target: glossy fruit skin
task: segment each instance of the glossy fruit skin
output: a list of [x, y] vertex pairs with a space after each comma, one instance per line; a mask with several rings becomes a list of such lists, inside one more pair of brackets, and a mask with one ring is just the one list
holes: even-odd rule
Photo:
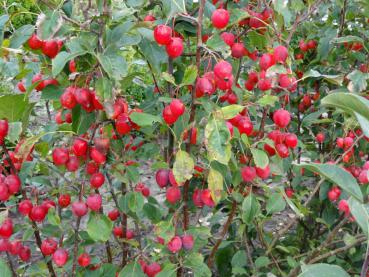
[[58, 166], [63, 165], [69, 160], [69, 153], [67, 149], [63, 148], [55, 148], [52, 154], [52, 156], [54, 164]]
[[44, 256], [48, 256], [53, 254], [57, 249], [58, 243], [55, 239], [51, 238], [46, 238], [48, 239], [43, 240], [41, 246], [41, 251]]
[[182, 244], [183, 248], [187, 250], [191, 250], [193, 247], [194, 243], [194, 239], [192, 235], [186, 234], [187, 235], [183, 235], [181, 239], [182, 239]]
[[91, 175], [90, 180], [91, 187], [95, 188], [96, 189], [100, 188], [104, 183], [105, 181], [105, 177], [102, 173], [98, 172]]
[[28, 46], [33, 50], [36, 50], [41, 49], [43, 45], [43, 41], [39, 39], [37, 35], [35, 33], [29, 38], [28, 42]]
[[228, 25], [230, 17], [230, 15], [228, 11], [224, 9], [218, 9], [214, 11], [211, 17], [211, 20], [214, 27], [218, 29], [222, 29], [226, 27]]
[[270, 168], [268, 164], [265, 168], [263, 168], [255, 167], [257, 176], [262, 179], [267, 179], [270, 175]]
[[235, 43], [232, 45], [231, 52], [232, 57], [236, 58], [240, 58], [247, 55], [248, 52], [247, 51], [243, 43]]
[[88, 208], [89, 208], [94, 211], [99, 211], [102, 205], [102, 198], [100, 194], [93, 194], [89, 196], [88, 197], [86, 201]]
[[174, 204], [180, 200], [181, 198], [181, 192], [179, 188], [177, 187], [169, 187], [166, 192], [166, 198], [169, 203]]
[[70, 157], [66, 164], [66, 167], [69, 172], [74, 172], [78, 170], [79, 166], [79, 159], [75, 156], [70, 156]]
[[88, 142], [85, 140], [77, 138], [77, 139], [74, 140], [72, 148], [74, 154], [79, 157], [81, 156], [85, 156], [87, 152], [88, 148]]
[[16, 175], [10, 174], [12, 175], [9, 175], [5, 178], [4, 183], [7, 185], [9, 193], [13, 195], [13, 194], [18, 193], [21, 187], [21, 182], [20, 178]]
[[273, 55], [268, 53], [267, 54], [263, 54], [261, 58], [260, 59], [259, 63], [260, 69], [265, 71], [269, 68], [275, 64], [275, 60]]
[[90, 155], [91, 159], [97, 163], [98, 164], [104, 164], [106, 161], [106, 156], [95, 148], [94, 146], [92, 149], [91, 147]]
[[33, 221], [38, 222], [42, 222], [45, 218], [47, 214], [47, 208], [46, 210], [45, 206], [40, 205], [38, 206], [33, 206], [33, 207], [29, 215], [29, 218]]
[[292, 133], [285, 135], [285, 142], [286, 146], [293, 149], [297, 147], [298, 143], [298, 139], [296, 135]]
[[3, 183], [0, 183], [0, 201], [7, 201], [9, 199], [10, 195], [7, 185]]
[[122, 226], [115, 226], [113, 229], [113, 233], [116, 237], [123, 238], [123, 231]]
[[23, 81], [17, 83], [17, 88], [18, 88], [20, 92], [26, 92], [26, 88], [23, 82]]
[[161, 169], [159, 170], [158, 170], [155, 176], [156, 181], [159, 187], [162, 188], [166, 187], [168, 185], [169, 181], [169, 170], [165, 169]]
[[78, 264], [82, 267], [87, 267], [89, 264], [90, 266], [91, 260], [90, 256], [86, 253], [82, 253], [78, 258]]
[[166, 45], [170, 43], [172, 36], [172, 30], [169, 26], [163, 25], [159, 25], [155, 27], [154, 32], [154, 38], [156, 42], [160, 45]]
[[177, 37], [173, 37], [170, 41], [166, 46], [166, 51], [169, 57], [174, 58], [172, 59], [179, 57], [183, 52], [184, 48], [182, 39]]
[[169, 106], [172, 113], [175, 117], [178, 117], [184, 114], [185, 110], [185, 106], [181, 100], [177, 99], [173, 99]]
[[286, 187], [285, 192], [288, 198], [292, 198], [294, 195], [294, 190], [291, 188], [287, 188]]
[[168, 242], [167, 247], [170, 252], [175, 253], [179, 252], [181, 250], [182, 246], [182, 241], [180, 237], [179, 236], [175, 236]]
[[281, 143], [275, 146], [277, 154], [282, 158], [287, 158], [289, 155], [289, 151], [286, 145]]
[[338, 208], [342, 213], [343, 211], [346, 217], [349, 216], [350, 212], [350, 210], [348, 202], [344, 199], [343, 199], [339, 202], [338, 207]]
[[324, 133], [318, 133], [316, 136], [316, 141], [321, 144], [324, 142], [325, 138], [325, 137]]
[[72, 211], [74, 215], [78, 217], [82, 217], [87, 214], [88, 210], [87, 206], [84, 202], [80, 201], [79, 201], [72, 203]]
[[226, 80], [230, 78], [232, 75], [232, 65], [226, 61], [222, 60], [223, 61], [219, 61], [214, 67], [214, 72], [215, 76], [222, 80], [226, 79]]
[[10, 238], [13, 233], [13, 224], [12, 220], [8, 218], [9, 219], [5, 219], [0, 227], [0, 237], [4, 239], [6, 239]]
[[129, 123], [129, 119], [127, 115], [123, 114], [119, 115], [116, 121], [116, 128], [117, 132], [121, 135], [125, 135], [127, 134], [131, 131], [131, 127]]
[[9, 127], [8, 121], [4, 119], [0, 120], [0, 138], [4, 138], [8, 135]]
[[53, 40], [49, 40], [51, 41], [44, 41], [42, 45], [42, 52], [47, 56], [52, 59], [57, 55], [59, 51], [59, 47], [57, 41]]
[[62, 106], [67, 109], [72, 109], [76, 106], [77, 102], [75, 97], [74, 94], [74, 90], [72, 89], [67, 88], [63, 94], [61, 95], [60, 100]]
[[330, 201], [333, 202], [338, 200], [341, 194], [341, 190], [337, 187], [335, 186], [333, 187], [329, 190], [327, 195]]
[[146, 265], [145, 270], [146, 275], [149, 277], [154, 277], [159, 273], [161, 272], [161, 266], [157, 263], [153, 263], [149, 265]]
[[286, 128], [290, 122], [291, 118], [290, 114], [287, 110], [281, 109], [279, 109], [273, 113], [273, 120], [276, 125], [280, 128]]
[[60, 195], [58, 199], [58, 203], [61, 208], [65, 208], [69, 206], [71, 202], [71, 196], [68, 194], [64, 194]]
[[277, 46], [274, 50], [274, 55], [275, 61], [281, 63], [285, 63], [286, 60], [288, 56], [288, 52], [287, 48], [281, 45], [279, 46]]
[[152, 22], [156, 20], [156, 18], [152, 15], [148, 14], [150, 15], [146, 15], [144, 19], [145, 22]]
[[241, 169], [241, 173], [243, 181], [246, 182], [252, 182], [256, 177], [256, 170], [255, 168], [250, 166], [246, 166]]
[[109, 210], [108, 216], [111, 221], [114, 221], [118, 219], [120, 215], [120, 213], [118, 209], [114, 209], [110, 211]]
[[264, 79], [260, 79], [257, 84], [258, 88], [262, 91], [266, 91], [271, 89], [272, 85], [271, 79], [263, 78]]
[[235, 38], [234, 34], [227, 32], [223, 32], [220, 36], [225, 43], [229, 46], [232, 47], [235, 42]]
[[214, 207], [215, 205], [215, 203], [211, 195], [211, 191], [208, 189], [203, 189], [201, 192], [200, 196], [201, 198], [201, 202], [202, 200], [203, 204], [209, 207]]
[[31, 256], [31, 251], [29, 247], [27, 246], [22, 246], [18, 254], [19, 258], [24, 262], [30, 261], [29, 260]]
[[18, 209], [19, 213], [23, 215], [24, 216], [28, 216], [31, 211], [33, 207], [33, 205], [31, 201], [31, 200], [26, 199], [26, 200], [21, 201], [19, 204]]
[[61, 267], [65, 265], [68, 259], [68, 253], [65, 249], [59, 248], [53, 253], [52, 258], [53, 262], [59, 267]]
[[251, 135], [253, 130], [253, 126], [250, 120], [243, 118], [238, 122], [238, 126], [237, 127], [241, 135], [242, 134], [246, 134], [247, 136]]

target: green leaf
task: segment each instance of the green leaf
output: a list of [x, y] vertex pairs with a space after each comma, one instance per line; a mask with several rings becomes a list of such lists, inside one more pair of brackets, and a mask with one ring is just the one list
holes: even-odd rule
[[48, 85], [42, 90], [41, 99], [50, 100], [59, 100], [61, 95], [65, 92], [63, 90], [61, 87], [53, 85]]
[[269, 215], [270, 214], [277, 212], [280, 212], [284, 210], [286, 206], [286, 203], [283, 197], [280, 193], [273, 193], [270, 197], [267, 202], [266, 209]]
[[122, 79], [123, 77], [127, 76], [128, 70], [128, 66], [124, 57], [121, 55], [119, 50], [114, 48], [115, 47], [110, 47], [105, 50], [103, 54], [99, 53], [96, 56], [104, 70], [109, 76], [109, 77], [118, 81]]
[[369, 73], [364, 73], [358, 70], [354, 70], [354, 71], [347, 75], [347, 79], [351, 80], [350, 81], [348, 85], [348, 90], [353, 93], [356, 93], [364, 91], [367, 87], [367, 81], [369, 78]]
[[285, 26], [289, 27], [292, 18], [292, 14], [288, 7], [288, 1], [280, 0], [273, 0], [273, 5], [276, 12], [283, 16]]
[[243, 267], [247, 266], [247, 260], [246, 251], [244, 250], [240, 250], [235, 253], [235, 254], [232, 258], [232, 259], [231, 263], [233, 267]]
[[204, 257], [199, 253], [192, 253], [190, 254], [185, 256], [184, 262], [184, 266], [191, 269], [196, 277], [208, 277], [212, 276], [211, 272], [207, 265], [204, 262]]
[[2, 259], [0, 257], [0, 276], [5, 277], [12, 277], [12, 274], [9, 268], [7, 263]]
[[211, 119], [206, 126], [205, 131], [205, 145], [208, 152], [209, 160], [215, 160], [223, 164], [227, 164], [230, 159], [231, 155], [231, 145], [229, 144], [230, 138], [230, 133], [224, 121], [224, 120]]
[[315, 70], [312, 69], [306, 72], [305, 72], [302, 78], [302, 80], [306, 79], [307, 78], [323, 78], [332, 83], [340, 86], [343, 83], [344, 77], [343, 75], [328, 75], [322, 74], [319, 72]]
[[307, 265], [303, 265], [302, 268], [302, 273], [297, 276], [300, 277], [315, 277], [319, 276], [330, 277], [349, 277], [350, 275], [345, 272], [342, 268], [336, 265], [334, 265], [319, 263], [320, 264]]
[[224, 107], [221, 108], [222, 118], [226, 120], [230, 119], [234, 117], [241, 112], [244, 108], [244, 106], [233, 104], [235, 105], [231, 105]]
[[34, 26], [32, 25], [24, 25], [17, 29], [10, 38], [10, 48], [18, 48], [26, 42], [31, 36], [34, 32]]
[[364, 46], [364, 40], [361, 38], [356, 36], [350, 35], [349, 36], [339, 37], [338, 38], [336, 37], [332, 39], [332, 43], [340, 44], [344, 43], [359, 42], [363, 44]]
[[45, 14], [45, 16], [38, 26], [41, 39], [46, 40], [50, 39], [58, 30], [60, 26], [61, 20], [61, 16], [58, 10], [54, 9], [56, 10], [48, 11]]
[[368, 204], [362, 204], [352, 197], [350, 197], [348, 203], [350, 208], [350, 212], [353, 216], [355, 218], [355, 222], [360, 226], [362, 230], [366, 235], [368, 238], [369, 234], [369, 212], [368, 214], [369, 209]]
[[264, 169], [269, 163], [269, 159], [267, 154], [262, 150], [257, 149], [255, 148], [251, 148], [251, 150], [255, 164], [258, 167]]
[[102, 102], [105, 100], [111, 100], [113, 87], [112, 81], [105, 77], [100, 77], [96, 82], [95, 87], [96, 93], [98, 97]]
[[147, 38], [143, 38], [141, 42], [140, 41], [139, 46], [144, 56], [153, 68], [156, 74], [161, 74], [161, 67], [160, 69], [161, 64], [166, 62], [167, 60], [167, 55], [163, 47], [160, 47], [156, 42], [148, 40]]
[[261, 268], [266, 267], [268, 266], [270, 262], [269, 258], [265, 256], [260, 256], [262, 257], [258, 257], [255, 261], [255, 264], [256, 268]]
[[178, 13], [186, 13], [186, 8], [184, 4], [186, 2], [182, 0], [162, 0], [163, 8], [163, 10], [165, 14], [168, 19]]
[[27, 98], [24, 97], [24, 95], [17, 94], [8, 95], [0, 96], [0, 118], [7, 118], [9, 122], [22, 122], [23, 126], [23, 129], [25, 129], [28, 123], [28, 119], [31, 111], [34, 105], [29, 103]]
[[76, 133], [80, 135], [80, 134], [84, 134], [96, 120], [96, 116], [95, 113], [88, 113], [79, 105], [72, 109], [72, 130]]
[[139, 126], [143, 127], [146, 126], [151, 126], [156, 122], [162, 122], [161, 118], [158, 116], [153, 115], [145, 113], [136, 112], [132, 112], [129, 117], [130, 117], [131, 120]]
[[104, 214], [96, 213], [92, 213], [91, 211], [87, 225], [87, 232], [88, 234], [94, 241], [105, 242], [108, 240], [111, 234], [113, 228], [113, 224], [111, 220], [106, 216]]
[[276, 102], [278, 102], [279, 98], [277, 96], [271, 95], [265, 95], [258, 99], [257, 103], [262, 106], [269, 106], [274, 107]]
[[157, 274], [156, 273], [155, 277], [173, 277], [177, 276], [176, 271], [177, 273], [177, 269], [175, 265], [170, 263], [166, 263], [168, 264], [165, 264], [161, 271]]
[[128, 264], [120, 271], [119, 276], [120, 277], [146, 277], [141, 268], [140, 264], [135, 261]]
[[216, 33], [210, 37], [206, 43], [209, 49], [220, 52], [225, 53], [229, 52], [229, 47], [223, 40], [220, 36], [219, 33]]
[[231, 13], [230, 21], [228, 25], [230, 26], [233, 25], [237, 24], [238, 22], [250, 17], [250, 15], [246, 10], [242, 9], [233, 9]]
[[143, 209], [144, 203], [144, 196], [139, 192], [130, 192], [127, 194], [128, 202], [128, 207], [131, 211], [135, 213], [140, 211]]
[[58, 53], [58, 54], [52, 61], [52, 73], [53, 77], [56, 77], [63, 69], [68, 62], [74, 59], [79, 56], [81, 56], [87, 53], [87, 51], [83, 50], [82, 51], [74, 52], [75, 53], [70, 53], [63, 51]]
[[220, 201], [221, 197], [221, 193], [223, 190], [223, 178], [222, 174], [218, 171], [212, 168], [210, 168], [207, 181], [208, 181], [208, 187], [211, 193], [212, 199], [213, 199], [215, 203], [218, 203]]
[[59, 226], [61, 221], [60, 220], [59, 216], [56, 213], [56, 212], [55, 208], [50, 208], [47, 214], [47, 219], [50, 224], [55, 226]]
[[162, 213], [160, 209], [155, 205], [151, 203], [145, 203], [143, 207], [143, 211], [147, 218], [153, 222], [154, 224], [160, 222], [163, 214]]
[[181, 86], [193, 84], [195, 81], [197, 77], [198, 71], [196, 66], [194, 65], [190, 65], [192, 66], [186, 67], [186, 68], [182, 82]]
[[246, 224], [250, 224], [258, 213], [260, 212], [260, 205], [258, 201], [255, 196], [251, 193], [244, 199], [244, 200], [242, 204], [242, 212], [243, 210], [242, 217], [243, 220]]
[[6, 14], [0, 16], [0, 46], [2, 46], [4, 34], [5, 29], [5, 25], [8, 21], [9, 20], [9, 16]]
[[22, 122], [13, 122], [9, 123], [9, 129], [7, 138], [8, 138], [10, 142], [15, 143], [18, 139], [19, 141], [19, 137], [22, 132]]
[[173, 165], [173, 173], [175, 178], [178, 183], [182, 183], [187, 180], [191, 179], [193, 174], [194, 168], [194, 160], [187, 152], [180, 150], [176, 153], [175, 161]]
[[363, 196], [360, 188], [355, 178], [349, 173], [340, 167], [336, 165], [329, 164], [307, 163], [295, 164], [295, 166], [299, 168], [304, 168], [312, 172], [318, 173], [333, 183], [337, 185], [349, 194], [354, 197], [361, 202], [363, 202]]
[[176, 86], [176, 83], [173, 75], [168, 74], [170, 73], [164, 72], [162, 74], [162, 78], [166, 81]]

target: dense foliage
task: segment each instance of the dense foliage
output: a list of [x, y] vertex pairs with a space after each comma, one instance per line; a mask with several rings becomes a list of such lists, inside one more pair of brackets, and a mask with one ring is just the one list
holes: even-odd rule
[[368, 151], [369, 131], [368, 68], [369, 42], [369, 3], [365, 0], [249, 0], [158, 0], [6, 1], [0, 14], [0, 158], [0, 276], [158, 276], [367, 276], [369, 261], [368, 239], [369, 225], [369, 158]]

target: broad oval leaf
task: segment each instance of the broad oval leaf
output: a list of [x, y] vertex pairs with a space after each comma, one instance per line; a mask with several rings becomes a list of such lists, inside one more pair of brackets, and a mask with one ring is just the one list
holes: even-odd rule
[[174, 164], [173, 165], [173, 173], [175, 178], [178, 183], [182, 183], [192, 178], [193, 173], [194, 169], [194, 162], [193, 158], [186, 152], [181, 150], [177, 152]]
[[144, 113], [134, 112], [129, 115], [130, 119], [139, 126], [143, 127], [146, 126], [152, 126], [153, 123], [158, 122], [162, 122], [161, 118], [158, 116], [153, 115], [146, 113]]
[[120, 271], [119, 276], [120, 277], [146, 277], [141, 268], [140, 264], [135, 261], [128, 264]]
[[14, 32], [10, 39], [10, 48], [18, 48], [28, 40], [34, 32], [34, 26], [32, 25], [26, 25], [22, 26]]
[[194, 65], [192, 65], [186, 68], [182, 82], [181, 86], [193, 84], [195, 81], [197, 77], [198, 71], [196, 66]]
[[255, 148], [251, 148], [251, 150], [255, 164], [258, 167], [263, 169], [268, 166], [269, 162], [269, 159], [267, 154], [262, 150], [257, 149]]
[[218, 203], [221, 198], [221, 193], [223, 190], [223, 178], [222, 174], [218, 171], [212, 168], [211, 168], [209, 172], [207, 182], [208, 180], [208, 187], [211, 193], [213, 199], [215, 203]]
[[369, 209], [368, 204], [362, 204], [360, 203], [355, 199], [351, 197], [350, 198], [348, 202], [350, 208], [350, 212], [353, 216], [355, 218], [355, 222], [360, 226], [362, 230], [366, 235], [368, 238], [369, 234]]
[[349, 277], [350, 275], [345, 272], [342, 268], [336, 265], [325, 264], [323, 263], [318, 263], [320, 264], [307, 265], [303, 266], [302, 269], [302, 273], [297, 276], [300, 277], [315, 277], [319, 276], [330, 277]]
[[0, 259], [0, 276], [5, 277], [11, 277], [12, 275], [12, 274], [9, 268], [7, 263], [2, 259]]
[[242, 218], [245, 223], [250, 224], [256, 215], [259, 213], [260, 209], [260, 205], [258, 201], [255, 196], [251, 193], [244, 199], [244, 200], [242, 204], [242, 209], [243, 213], [242, 214]]
[[355, 178], [351, 174], [347, 172], [343, 169], [336, 165], [328, 164], [306, 163], [300, 164], [295, 164], [296, 167], [301, 167], [306, 169], [312, 172], [316, 172], [329, 180], [333, 183], [337, 185], [349, 194], [354, 197], [361, 202], [363, 202], [363, 196], [359, 186]]
[[90, 215], [89, 219], [87, 223], [87, 229], [86, 229], [89, 236], [95, 241], [106, 242], [109, 238], [111, 234], [113, 228], [113, 224], [111, 220], [106, 216], [104, 214], [94, 213], [90, 213]]
[[241, 112], [244, 108], [243, 106], [234, 104], [235, 105], [231, 105], [224, 107], [221, 108], [222, 115], [222, 119], [223, 118], [226, 120], [230, 119], [234, 117]]
[[211, 119], [206, 126], [205, 131], [205, 144], [208, 152], [209, 160], [215, 160], [223, 164], [227, 164], [230, 159], [231, 155], [231, 145], [228, 143], [230, 139], [230, 133], [224, 121], [224, 120]]
[[279, 212], [284, 210], [286, 206], [286, 203], [281, 193], [273, 193], [270, 197], [267, 202], [266, 209], [269, 215], [276, 212]]

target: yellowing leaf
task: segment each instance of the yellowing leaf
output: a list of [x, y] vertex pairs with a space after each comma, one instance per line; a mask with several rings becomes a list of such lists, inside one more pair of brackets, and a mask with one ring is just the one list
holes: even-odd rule
[[215, 203], [218, 203], [221, 198], [221, 193], [223, 189], [223, 176], [218, 171], [211, 168], [209, 172], [207, 182], [208, 180], [208, 187], [211, 193], [211, 195]]
[[192, 178], [193, 173], [194, 169], [194, 162], [192, 158], [187, 152], [181, 150], [177, 152], [175, 161], [173, 167], [173, 173], [175, 178], [178, 183], [182, 183]]

